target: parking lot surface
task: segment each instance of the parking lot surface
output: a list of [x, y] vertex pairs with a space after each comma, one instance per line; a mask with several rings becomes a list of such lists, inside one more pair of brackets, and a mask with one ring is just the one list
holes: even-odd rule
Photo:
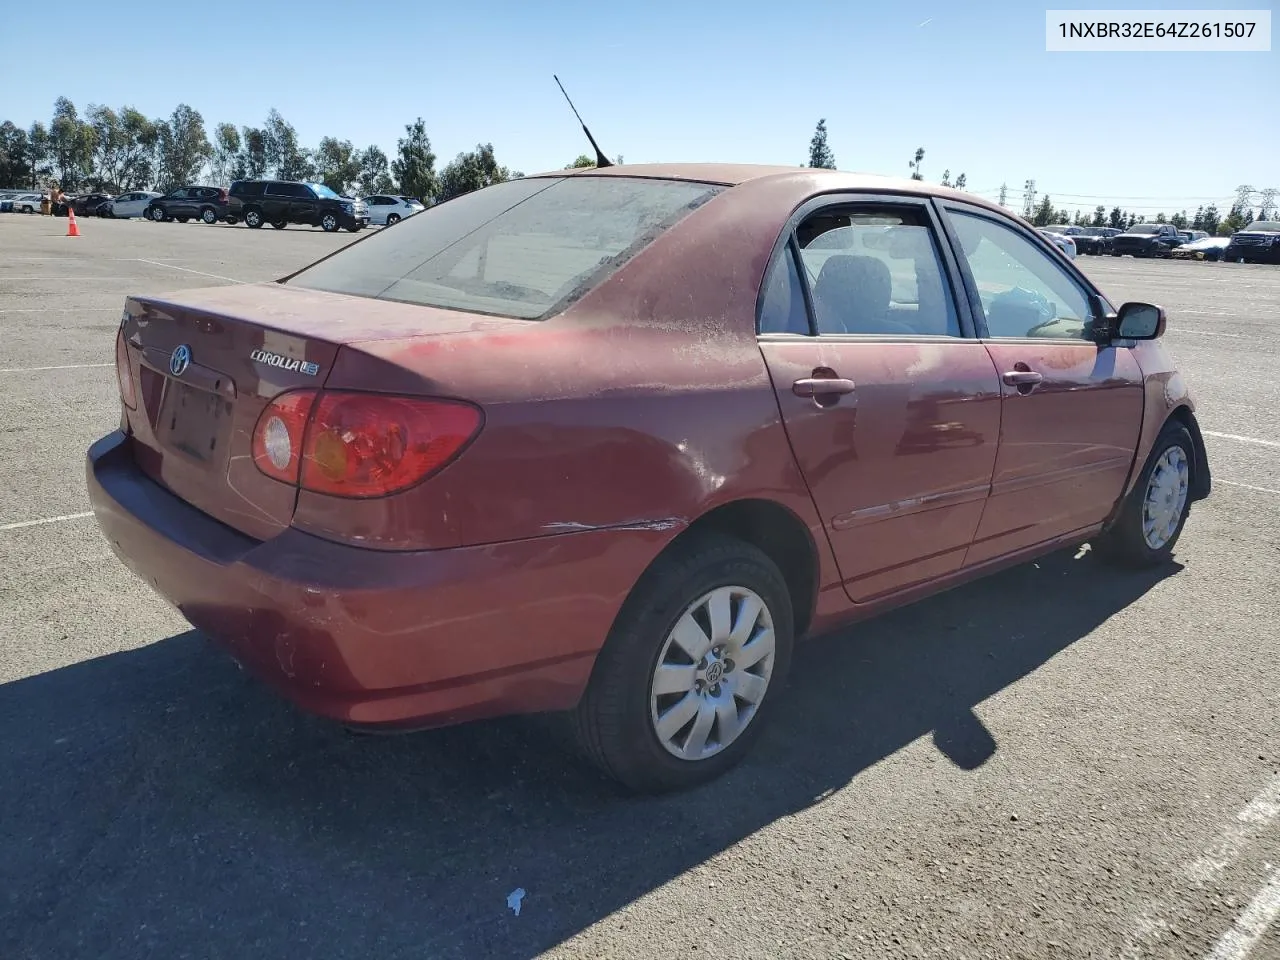
[[1214, 474], [1213, 497], [1195, 506], [1171, 567], [1142, 575], [1117, 571], [1073, 550], [800, 647], [779, 719], [743, 766], [700, 791], [656, 799], [624, 798], [557, 747], [554, 728], [531, 720], [507, 720], [403, 737], [359, 737], [299, 714], [247, 677], [115, 560], [86, 511], [84, 449], [119, 422], [112, 344], [125, 295], [276, 278], [356, 239], [307, 230], [81, 220], [81, 238], [66, 238], [63, 219], [0, 216], [0, 919], [0, 958], [97, 958], [868, 957], [1280, 957], [1280, 683], [1277, 679], [1280, 599], [1280, 267], [1082, 257], [1079, 263], [1116, 300], [1153, 300], [1170, 310], [1167, 341], [1196, 397]]

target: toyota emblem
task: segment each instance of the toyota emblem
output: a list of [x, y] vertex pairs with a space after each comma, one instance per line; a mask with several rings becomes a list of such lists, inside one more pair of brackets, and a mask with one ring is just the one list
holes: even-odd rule
[[184, 344], [177, 347], [173, 352], [171, 356], [169, 365], [171, 374], [175, 377], [181, 376], [186, 370], [190, 364], [191, 360], [191, 348]]

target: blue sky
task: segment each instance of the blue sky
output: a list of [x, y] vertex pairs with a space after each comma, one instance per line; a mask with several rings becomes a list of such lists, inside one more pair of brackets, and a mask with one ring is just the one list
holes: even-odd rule
[[[122, 0], [106, 13], [90, 0], [65, 0], [54, 17], [38, 6], [14, 5], [0, 18], [10, 39], [0, 60], [0, 119], [48, 121], [56, 96], [68, 95], [82, 111], [90, 102], [135, 106], [151, 116], [167, 115], [179, 101], [199, 109], [207, 123], [260, 124], [273, 105], [294, 125], [305, 145], [329, 134], [393, 151], [405, 124], [422, 115], [441, 163], [479, 141], [492, 142], [500, 163], [528, 172], [563, 166], [587, 147], [551, 76], [557, 72], [605, 151], [631, 162], [707, 159], [802, 164], [817, 120], [825, 117], [839, 168], [902, 175], [916, 146], [925, 147], [925, 179], [965, 171], [970, 190], [994, 191], [1005, 181], [1016, 198], [1029, 177], [1059, 205], [1119, 204], [1148, 215], [1229, 199], [1237, 184], [1280, 187], [1280, 129], [1275, 110], [1280, 83], [1280, 52], [1264, 53], [1046, 53], [1044, 29], [1045, 5], [997, 0], [982, 7], [929, 0], [876, 4], [808, 2], [581, 2], [434, 4], [393, 0], [365, 9], [320, 1], [301, 14], [237, 0], [181, 15], [160, 0]], [[73, 36], [103, 39], [56, 50], [44, 41], [51, 19]], [[1274, 0], [1200, 1], [1183, 9], [1274, 9]], [[1170, 9], [1130, 0], [1115, 7]]]

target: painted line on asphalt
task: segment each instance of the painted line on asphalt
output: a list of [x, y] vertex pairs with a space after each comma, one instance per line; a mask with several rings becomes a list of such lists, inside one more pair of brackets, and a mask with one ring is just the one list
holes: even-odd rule
[[98, 368], [115, 366], [115, 363], [85, 363], [83, 364], [75, 364], [48, 366], [9, 368], [0, 368], [0, 374], [37, 372], [76, 369]]
[[1244, 960], [1261, 939], [1271, 924], [1280, 914], [1280, 874], [1273, 873], [1271, 880], [1263, 887], [1239, 916], [1231, 929], [1218, 942], [1206, 960]]
[[1218, 478], [1213, 478], [1213, 482], [1219, 482], [1223, 484], [1253, 491], [1266, 493], [1280, 495], [1280, 489], [1275, 489], [1248, 484], [1227, 480], [1221, 480]]
[[[116, 280], [134, 282], [144, 282], [149, 278], [122, 276], [109, 274], [92, 276], [73, 276], [57, 275], [35, 276], [20, 276], [16, 277], [0, 274], [0, 282], [15, 281], [22, 281], [26, 282], [35, 281], [89, 281]], [[166, 264], [157, 264], [163, 266]]]
[[1270, 824], [1280, 813], [1280, 775], [1276, 775], [1238, 814], [1236, 819], [1223, 833], [1213, 847], [1196, 860], [1186, 866], [1184, 873], [1193, 880], [1200, 883], [1207, 883], [1215, 877], [1238, 856], [1241, 850]]
[[[1280, 813], [1280, 775], [1275, 775], [1236, 816], [1233, 821], [1200, 856], [1184, 865], [1181, 872], [1195, 890], [1201, 890], [1220, 875], [1239, 855], [1247, 844], [1256, 839]], [[1140, 960], [1170, 933], [1172, 925], [1166, 917], [1180, 910], [1166, 899], [1157, 899], [1149, 904], [1133, 922], [1120, 954], [1126, 960]]]
[[222, 280], [238, 284], [243, 284], [247, 282], [237, 279], [184, 267], [181, 267], [171, 263], [166, 263], [159, 261], [140, 258], [135, 258], [136, 262], [146, 263], [171, 269], [199, 275]]
[[90, 517], [94, 514], [90, 511], [81, 513], [4, 524], [0, 524], [0, 531], [7, 531], [81, 519]]
[[1208, 430], [1202, 430], [1203, 435], [1240, 442], [1280, 448], [1280, 442], [1258, 438], [1219, 432]]

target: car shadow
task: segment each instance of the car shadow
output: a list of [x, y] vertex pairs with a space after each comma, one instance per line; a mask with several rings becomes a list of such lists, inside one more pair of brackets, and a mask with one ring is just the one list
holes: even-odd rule
[[[1180, 567], [1129, 574], [1067, 551], [800, 646], [782, 712], [744, 765], [697, 791], [657, 798], [628, 798], [557, 747], [550, 723], [518, 718], [401, 737], [360, 737], [292, 711], [193, 632], [0, 686], [0, 957], [241, 957], [532, 958], [779, 818], [816, 804], [873, 764], [925, 735], [962, 770], [977, 769], [1002, 747], [972, 708], [1031, 673]], [[526, 891], [518, 917], [506, 904], [517, 887]]]

